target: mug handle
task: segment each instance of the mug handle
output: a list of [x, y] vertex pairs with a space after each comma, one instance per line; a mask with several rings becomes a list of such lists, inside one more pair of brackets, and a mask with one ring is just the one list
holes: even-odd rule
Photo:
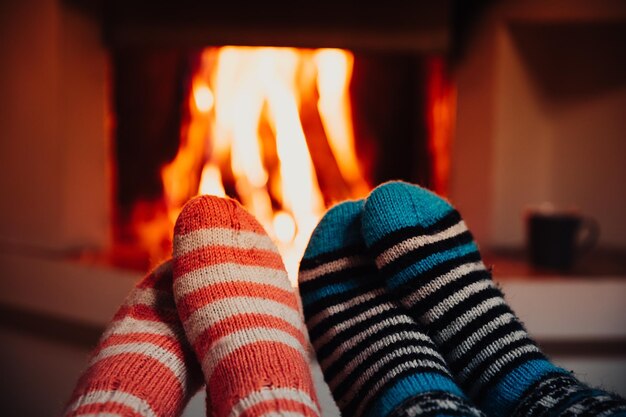
[[594, 219], [590, 217], [584, 217], [582, 220], [578, 235], [577, 253], [577, 257], [581, 256], [589, 251], [596, 245], [600, 235], [600, 227], [598, 222]]

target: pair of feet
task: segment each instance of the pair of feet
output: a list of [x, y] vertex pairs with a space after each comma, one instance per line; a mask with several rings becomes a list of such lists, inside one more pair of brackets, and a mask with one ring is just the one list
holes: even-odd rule
[[66, 416], [107, 416], [150, 417], [179, 415], [193, 394], [206, 383], [208, 411], [215, 417], [265, 416], [320, 417], [320, 411], [311, 375], [308, 340], [297, 296], [290, 282], [277, 249], [260, 224], [234, 200], [204, 196], [188, 201], [175, 224], [173, 258], [148, 275], [133, 290], [106, 330], [92, 356], [88, 368], [79, 380], [65, 412]]
[[[345, 417], [436, 415], [473, 416], [484, 412], [491, 415], [556, 415], [569, 413], [583, 415], [624, 412], [623, 402], [603, 392], [591, 390], [545, 359], [508, 307], [481, 262], [477, 249], [458, 214], [444, 201], [422, 189], [403, 183], [389, 183], [374, 190], [366, 202], [347, 202], [330, 210], [315, 230], [301, 264], [300, 291], [310, 339], [335, 398]], [[140, 282], [114, 317], [93, 354], [88, 369], [79, 380], [66, 411], [66, 416], [178, 416], [191, 396], [206, 383], [208, 406], [213, 416], [320, 416], [319, 408], [309, 366], [307, 331], [299, 311], [299, 302], [289, 282], [277, 249], [256, 220], [234, 201], [206, 196], [189, 201], [178, 218], [174, 234], [174, 257]]]
[[626, 414], [626, 403], [604, 392], [590, 389], [547, 359], [512, 312], [482, 261], [475, 242], [458, 212], [447, 202], [423, 188], [400, 182], [391, 182], [377, 187], [365, 201], [349, 201], [332, 207], [314, 231], [300, 266], [299, 287], [310, 338], [327, 381], [343, 415], [360, 417], [429, 415], [462, 416], [597, 415]]

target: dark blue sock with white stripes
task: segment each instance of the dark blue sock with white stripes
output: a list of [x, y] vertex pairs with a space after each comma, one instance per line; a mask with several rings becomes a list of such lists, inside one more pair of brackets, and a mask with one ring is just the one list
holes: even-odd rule
[[[483, 411], [492, 416], [525, 415], [558, 415], [566, 411], [576, 415], [597, 415], [604, 411], [611, 413], [620, 410], [620, 399], [605, 393], [601, 395], [580, 383], [566, 371], [553, 365], [538, 348], [505, 301], [501, 292], [493, 282], [489, 271], [485, 268], [473, 238], [459, 214], [449, 203], [423, 188], [402, 182], [391, 182], [380, 186], [371, 193], [365, 205], [362, 218], [362, 234], [388, 291], [395, 296], [406, 312], [425, 327], [443, 355], [460, 385]], [[586, 414], [590, 409], [586, 407], [593, 402], [594, 414]]]
[[324, 217], [313, 233], [300, 266], [299, 287], [309, 334], [325, 378], [344, 417], [406, 417], [418, 415], [431, 416], [478, 416], [482, 414], [470, 405], [450, 374], [445, 362], [421, 327], [393, 302], [375, 277], [377, 272], [372, 260], [365, 256], [365, 246], [360, 233], [362, 201], [349, 201], [334, 207]]

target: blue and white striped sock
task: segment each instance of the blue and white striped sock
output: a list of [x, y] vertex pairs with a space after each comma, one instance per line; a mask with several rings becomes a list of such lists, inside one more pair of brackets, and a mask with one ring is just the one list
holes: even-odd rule
[[314, 231], [300, 266], [299, 287], [310, 337], [326, 380], [344, 417], [397, 417], [421, 415], [434, 416], [478, 416], [482, 414], [468, 403], [460, 389], [453, 380], [443, 359], [422, 329], [393, 302], [375, 277], [377, 272], [372, 260], [365, 256], [365, 246], [360, 233], [362, 201], [349, 201], [334, 207], [327, 213]]
[[[375, 258], [380, 277], [384, 278], [386, 288], [418, 323], [423, 324], [443, 355], [461, 386], [485, 413], [492, 416], [507, 416], [534, 394], [533, 388], [541, 386], [542, 381], [559, 380], [577, 381], [564, 370], [553, 365], [536, 345], [505, 301], [502, 293], [492, 280], [490, 273], [485, 267], [472, 236], [459, 214], [449, 203], [423, 188], [402, 182], [392, 182], [381, 185], [370, 194], [364, 207], [362, 219], [362, 233], [370, 252]], [[563, 406], [573, 406], [583, 397], [565, 396]], [[544, 384], [542, 389], [550, 395], [552, 391]]]

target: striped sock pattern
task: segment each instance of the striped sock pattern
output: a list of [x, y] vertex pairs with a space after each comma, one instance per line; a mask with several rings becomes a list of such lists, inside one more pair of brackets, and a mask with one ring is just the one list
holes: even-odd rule
[[398, 297], [400, 302], [414, 319], [425, 326], [465, 391], [488, 415], [509, 415], [528, 388], [548, 373], [565, 372], [549, 362], [531, 338], [505, 301], [501, 292], [491, 279], [491, 275], [482, 262], [478, 249], [471, 234], [457, 211], [445, 201], [428, 191], [416, 186], [400, 182], [391, 182], [380, 186], [370, 194], [364, 208], [362, 231], [369, 250], [375, 257], [380, 276], [384, 277], [386, 288]]
[[349, 201], [334, 207], [326, 214], [313, 233], [300, 266], [299, 287], [309, 334], [325, 378], [344, 417], [413, 416], [422, 408], [428, 409], [431, 415], [454, 415], [477, 416], [482, 414], [467, 404], [460, 389], [454, 382], [443, 359], [430, 339], [410, 317], [402, 313], [375, 279], [376, 269], [372, 261], [365, 256], [365, 247], [360, 234], [360, 218], [363, 201]]
[[459, 401], [458, 397], [449, 393], [443, 392], [431, 392], [423, 394], [417, 395], [407, 401], [388, 416], [391, 417], [436, 417], [445, 416], [466, 417], [470, 416], [483, 415], [471, 405], [464, 401]]
[[235, 201], [211, 196], [204, 196], [188, 201], [176, 222], [174, 237], [174, 295], [179, 314], [188, 338], [201, 364], [208, 390], [208, 401], [216, 417], [230, 417], [272, 415], [317, 417], [320, 413], [310, 371], [304, 325], [295, 293], [291, 286], [278, 251], [259, 223]]
[[117, 312], [92, 355], [88, 368], [79, 380], [66, 409], [65, 416], [93, 416], [97, 415], [138, 417], [175, 416], [180, 414], [191, 396], [199, 389], [203, 382], [199, 365], [187, 341], [175, 307], [172, 291], [172, 262], [166, 262], [139, 282]]
[[535, 417], [544, 416], [548, 417], [567, 416], [573, 417], [592, 416], [626, 416], [626, 401], [618, 396], [604, 391], [590, 388], [582, 384], [575, 378], [570, 375], [556, 374], [549, 374], [529, 388], [522, 401], [513, 412], [512, 417]]

